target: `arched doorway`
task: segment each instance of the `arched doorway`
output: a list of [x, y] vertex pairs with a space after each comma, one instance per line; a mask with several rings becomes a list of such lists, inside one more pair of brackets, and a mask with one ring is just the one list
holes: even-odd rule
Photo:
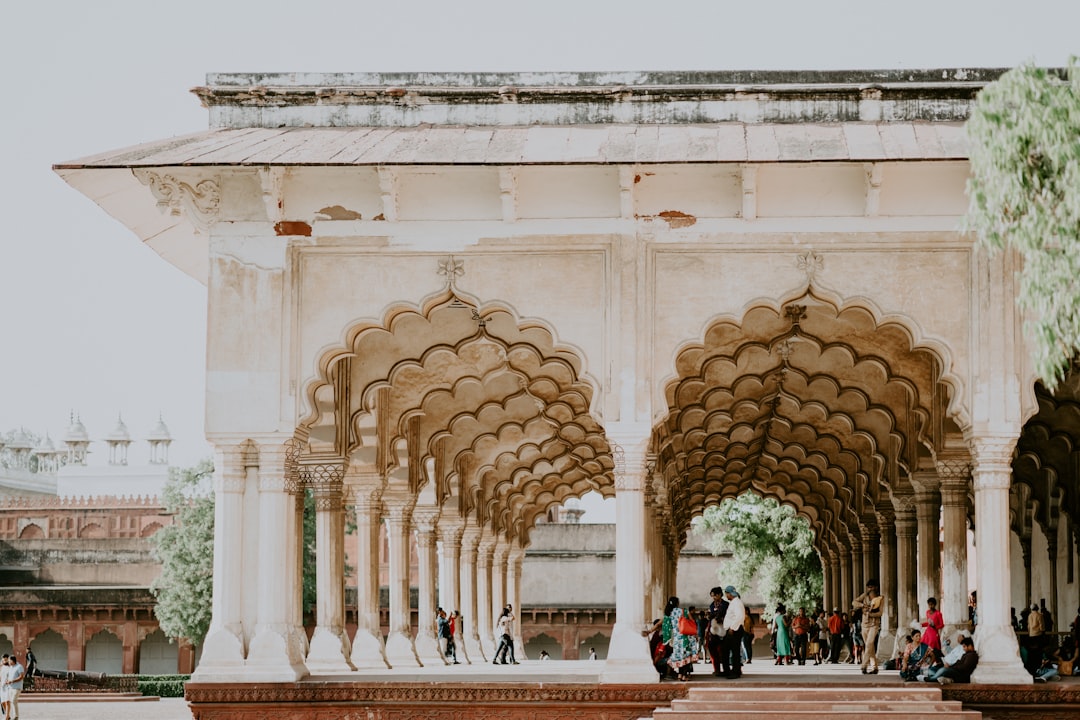
[[67, 671], [68, 667], [68, 641], [61, 635], [51, 628], [35, 636], [29, 645], [37, 658], [38, 667], [43, 670]]
[[157, 675], [178, 673], [178, 644], [170, 641], [159, 628], [145, 637], [140, 644], [138, 673], [142, 674]]
[[[701, 342], [683, 347], [676, 360], [678, 376], [667, 384], [668, 414], [654, 432], [659, 494], [652, 514], [670, 528], [654, 540], [654, 555], [668, 542], [680, 547], [691, 520], [711, 504], [750, 491], [791, 506], [810, 523], [824, 571], [824, 603], [848, 609], [867, 579], [879, 579], [890, 608], [882, 650], [890, 653], [899, 617], [904, 625], [915, 618], [927, 596], [943, 597], [938, 520], [947, 480], [961, 486], [966, 519], [968, 478], [946, 478], [945, 459], [969, 460], [956, 414], [949, 406], [954, 391], [946, 348], [919, 339], [917, 325], [893, 315], [887, 320], [866, 302], [843, 304], [810, 285], [802, 294], [775, 304], [755, 304], [740, 318], [719, 318], [708, 327]], [[949, 623], [966, 620], [967, 581], [947, 589]], [[967, 546], [946, 541], [946, 552], [955, 561]], [[668, 576], [652, 592], [656, 602], [673, 583]], [[955, 526], [956, 515], [946, 516], [946, 525]], [[914, 542], [917, 535], [934, 541]]]
[[110, 674], [121, 674], [123, 670], [123, 648], [120, 639], [108, 630], [101, 630], [88, 640], [85, 647], [86, 653], [85, 669], [89, 672], [96, 672]]

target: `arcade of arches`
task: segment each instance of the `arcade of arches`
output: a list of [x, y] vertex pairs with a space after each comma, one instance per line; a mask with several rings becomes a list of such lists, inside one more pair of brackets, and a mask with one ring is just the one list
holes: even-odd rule
[[[947, 625], [967, 622], [968, 564], [977, 564], [979, 681], [1024, 680], [1008, 608], [1044, 592], [1060, 620], [1076, 605], [1077, 387], [1043, 393], [1031, 372], [1015, 304], [1014, 257], [987, 254], [957, 228], [966, 205], [962, 122], [980, 78], [898, 77], [870, 87], [810, 74], [767, 80], [748, 94], [717, 77], [635, 76], [614, 89], [592, 75], [554, 77], [550, 84], [476, 76], [216, 76], [197, 92], [211, 112], [211, 131], [58, 165], [57, 172], [208, 288], [207, 433], [216, 448], [216, 544], [213, 620], [196, 677], [204, 682], [291, 682], [306, 676], [442, 663], [432, 623], [410, 628], [408, 550], [415, 535], [419, 570], [418, 617], [432, 617], [436, 605], [462, 610], [459, 646], [472, 663], [492, 659], [492, 623], [504, 603], [520, 607], [521, 563], [534, 523], [553, 506], [592, 491], [616, 500], [616, 615], [602, 680], [647, 683], [655, 679], [641, 630], [675, 585], [676, 562], [691, 520], [711, 504], [750, 490], [793, 506], [812, 526], [825, 572], [825, 604], [847, 606], [869, 577], [881, 578], [890, 639], [939, 596]], [[318, 624], [309, 641], [301, 626], [298, 498], [305, 488], [317, 499]], [[355, 509], [359, 541], [358, 629], [350, 638], [344, 625], [343, 546], [345, 507]], [[377, 575], [379, 523], [390, 535], [390, 623], [385, 641], [379, 628]], [[932, 89], [934, 110], [907, 100]]]

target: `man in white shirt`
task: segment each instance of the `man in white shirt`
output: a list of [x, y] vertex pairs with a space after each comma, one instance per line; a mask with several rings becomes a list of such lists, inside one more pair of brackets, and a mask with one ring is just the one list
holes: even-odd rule
[[733, 679], [740, 678], [742, 674], [742, 659], [741, 654], [742, 646], [743, 626], [746, 615], [745, 606], [734, 586], [729, 585], [724, 590], [728, 605], [723, 622], [723, 626], [726, 630], [723, 642], [723, 652], [729, 655], [730, 660], [729, 670], [724, 676]]
[[9, 654], [4, 654], [0, 660], [0, 711], [5, 719], [9, 717], [8, 710], [9, 693], [10, 693], [8, 677], [9, 678], [11, 672], [11, 668], [9, 664]]
[[23, 689], [23, 682], [25, 675], [25, 669], [18, 661], [15, 655], [11, 655], [8, 660], [10, 671], [7, 680], [9, 689], [8, 702], [8, 713], [7, 717], [11, 720], [18, 720], [19, 714], [19, 710], [18, 701]]

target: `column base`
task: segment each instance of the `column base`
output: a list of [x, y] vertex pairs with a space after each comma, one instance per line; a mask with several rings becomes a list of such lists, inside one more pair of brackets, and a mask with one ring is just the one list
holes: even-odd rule
[[203, 682], [223, 682], [217, 678], [220, 673], [241, 672], [246, 663], [242, 638], [239, 633], [223, 627], [219, 627], [209, 631], [204, 642], [202, 656], [199, 664], [192, 676]]
[[411, 667], [424, 667], [418, 657], [412, 639], [402, 632], [390, 632], [386, 642], [386, 657], [391, 666], [396, 668]]
[[415, 639], [414, 644], [416, 655], [425, 666], [429, 666], [443, 664], [448, 664], [441, 652], [438, 639], [433, 636], [418, 635]]
[[331, 628], [319, 626], [314, 631], [309, 647], [306, 663], [308, 669], [311, 674], [334, 674], [349, 673], [357, 669], [350, 661], [350, 646], [347, 635], [342, 628]]
[[295, 635], [290, 628], [275, 628], [265, 627], [257, 630], [251, 642], [243, 675], [245, 680], [251, 682], [294, 682], [307, 676], [309, 672], [303, 661], [303, 647], [297, 643]]
[[466, 639], [465, 645], [466, 649], [466, 657], [470, 663], [481, 663], [487, 661], [487, 656], [485, 655], [479, 638], [473, 638], [471, 637]]
[[387, 661], [383, 644], [381, 637], [366, 629], [359, 628], [353, 639], [350, 659], [353, 666], [358, 669], [390, 669], [390, 665]]
[[990, 627], [979, 624], [975, 636], [975, 646], [980, 658], [972, 679], [972, 683], [987, 684], [1033, 684], [1033, 679], [1024, 666], [1020, 658], [1017, 639], [1011, 626]]
[[883, 663], [886, 659], [893, 658], [896, 654], [896, 635], [889, 631], [884, 630], [878, 635], [876, 647], [876, 654], [879, 661]]
[[639, 684], [655, 683], [659, 681], [658, 674], [650, 659], [648, 641], [640, 632], [617, 622], [613, 629], [612, 639], [608, 651], [608, 656], [599, 678], [600, 683]]

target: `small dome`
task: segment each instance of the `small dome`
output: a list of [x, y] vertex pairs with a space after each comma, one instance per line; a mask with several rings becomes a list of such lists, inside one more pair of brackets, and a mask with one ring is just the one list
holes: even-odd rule
[[35, 450], [36, 454], [40, 455], [51, 454], [55, 452], [56, 448], [48, 433], [47, 433], [43, 440], [39, 444], [39, 445]]
[[24, 429], [20, 428], [19, 430], [15, 431], [11, 439], [7, 444], [7, 448], [15, 450], [30, 449], [32, 448], [32, 444]]
[[581, 503], [579, 499], [574, 497], [568, 499], [565, 503], [564, 507], [569, 510], [577, 510], [581, 509]]
[[159, 415], [159, 421], [148, 437], [147, 440], [154, 442], [157, 441], [171, 441], [172, 438], [168, 428], [161, 417]]
[[130, 442], [131, 440], [126, 424], [123, 422], [122, 417], [118, 415], [117, 423], [115, 427], [105, 440], [112, 442]]
[[89, 437], [87, 431], [80, 418], [76, 416], [72, 416], [71, 422], [64, 439], [65, 442], [89, 442]]

